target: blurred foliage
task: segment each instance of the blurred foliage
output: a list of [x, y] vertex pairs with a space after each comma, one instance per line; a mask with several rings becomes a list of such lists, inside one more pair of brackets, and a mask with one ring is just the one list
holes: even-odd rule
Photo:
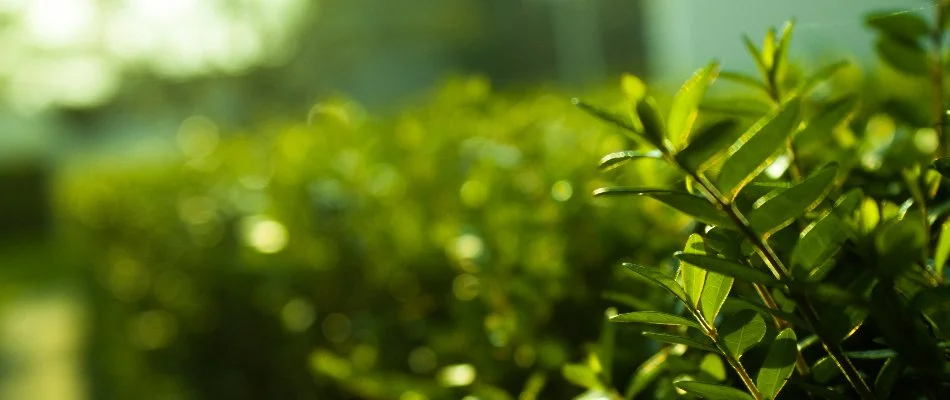
[[[315, 105], [308, 120], [271, 121], [250, 132], [220, 132], [213, 121], [199, 116], [185, 120], [177, 137], [182, 156], [174, 160], [134, 166], [101, 162], [71, 167], [58, 176], [55, 187], [58, 237], [88, 281], [92, 306], [88, 359], [93, 398], [360, 398], [377, 399], [460, 398], [469, 393], [487, 399], [562, 397], [578, 391], [559, 378], [561, 366], [594, 350], [602, 320], [591, 312], [619, 302], [642, 308], [666, 304], [660, 293], [612, 269], [618, 259], [657, 265], [685, 236], [689, 219], [658, 203], [620, 204], [589, 198], [597, 184], [595, 156], [633, 145], [616, 128], [594, 124], [559, 94], [542, 91], [517, 96], [494, 94], [485, 79], [452, 79], [429, 100], [394, 117], [376, 118], [345, 99]], [[646, 184], [666, 182], [670, 172], [659, 165], [611, 174], [610, 179]], [[614, 356], [636, 366], [656, 349], [651, 343], [631, 342]], [[593, 93], [591, 97], [622, 106], [623, 100]]]

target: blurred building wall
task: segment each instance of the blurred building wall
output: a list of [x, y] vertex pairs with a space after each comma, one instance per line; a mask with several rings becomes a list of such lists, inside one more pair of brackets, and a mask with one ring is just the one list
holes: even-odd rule
[[740, 40], [744, 33], [759, 44], [770, 26], [780, 28], [788, 19], [796, 19], [796, 26], [792, 47], [793, 56], [810, 60], [846, 56], [854, 56], [867, 63], [874, 58], [872, 35], [863, 23], [863, 16], [871, 11], [886, 10], [913, 10], [932, 15], [931, 1], [857, 0], [800, 0], [796, 1], [774, 0], [650, 0], [644, 1], [648, 36], [649, 69], [660, 78], [680, 80], [692, 71], [713, 59], [719, 59], [727, 69], [753, 71], [755, 66]]

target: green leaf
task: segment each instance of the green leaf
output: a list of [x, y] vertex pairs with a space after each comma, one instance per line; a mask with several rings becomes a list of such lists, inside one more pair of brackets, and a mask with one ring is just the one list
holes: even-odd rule
[[702, 374], [715, 381], [722, 381], [726, 379], [726, 373], [725, 366], [720, 356], [716, 354], [709, 353], [704, 356], [699, 365], [699, 369]]
[[818, 205], [831, 188], [837, 172], [837, 165], [821, 170], [797, 185], [785, 190], [751, 211], [748, 216], [749, 222], [755, 232], [766, 238], [776, 231], [786, 226], [795, 219]]
[[747, 35], [743, 35], [742, 39], [745, 46], [750, 55], [755, 62], [758, 68], [760, 73], [763, 77], [767, 77], [769, 69], [765, 62], [765, 59], [763, 55], [751, 39]]
[[794, 331], [790, 328], [786, 328], [779, 333], [771, 345], [761, 368], [760, 369], [756, 378], [756, 385], [765, 399], [774, 399], [782, 388], [794, 370], [797, 354], [797, 339]]
[[933, 163], [932, 167], [938, 171], [943, 177], [950, 179], [950, 157], [945, 157], [937, 160]]
[[767, 87], [755, 77], [740, 72], [724, 71], [719, 74], [720, 78], [742, 84], [755, 89], [759, 90], [763, 92], [768, 92]]
[[673, 99], [668, 119], [668, 129], [670, 137], [677, 149], [689, 139], [693, 124], [698, 114], [698, 107], [707, 89], [716, 78], [719, 72], [719, 62], [713, 62], [694, 73], [690, 79], [682, 86]]
[[750, 309], [757, 312], [765, 317], [777, 317], [786, 321], [796, 326], [804, 329], [813, 330], [813, 328], [793, 314], [779, 309], [775, 309], [767, 307], [763, 304], [740, 297], [731, 297], [724, 303], [724, 308], [732, 310]]
[[895, 351], [891, 349], [876, 349], [872, 350], [854, 351], [844, 352], [845, 356], [854, 359], [884, 359], [893, 357], [897, 355]]
[[636, 140], [645, 140], [654, 146], [658, 149], [665, 149], [663, 141], [656, 141], [654, 137], [647, 133], [639, 121], [635, 121], [640, 124], [635, 124], [624, 119], [624, 118], [613, 113], [590, 104], [576, 98], [571, 100], [574, 105], [595, 117], [606, 122], [610, 123], [623, 129], [628, 136]]
[[915, 218], [904, 218], [906, 219], [888, 221], [881, 229], [875, 239], [875, 247], [878, 253], [877, 259], [882, 272], [893, 276], [899, 273], [916, 261], [921, 259], [923, 250], [926, 245], [926, 229], [921, 221]]
[[807, 277], [811, 272], [834, 256], [848, 238], [848, 233], [843, 222], [833, 212], [828, 212], [802, 230], [799, 241], [792, 252], [792, 275], [799, 278]]
[[738, 122], [734, 119], [726, 119], [703, 127], [698, 130], [694, 138], [680, 151], [675, 155], [675, 159], [687, 170], [693, 172], [698, 172], [719, 160], [728, 148], [739, 139], [742, 133], [738, 128]]
[[662, 159], [662, 154], [659, 150], [655, 150], [644, 152], [640, 151], [626, 150], [623, 151], [611, 153], [603, 157], [600, 161], [599, 167], [602, 171], [606, 171], [614, 169], [626, 164], [632, 161], [640, 159]]
[[706, 281], [701, 298], [700, 305], [700, 311], [705, 320], [713, 323], [727, 298], [731, 290], [734, 280], [733, 278], [719, 273], [709, 271], [706, 276]]
[[738, 358], [748, 350], [755, 346], [763, 339], [766, 332], [766, 322], [759, 314], [751, 310], [742, 310], [725, 318], [721, 326], [718, 330], [723, 344], [729, 352], [731, 356]]
[[[705, 284], [707, 271], [699, 267], [693, 266], [688, 263], [681, 263], [679, 268], [683, 279], [683, 286], [690, 300], [690, 305], [692, 309], [698, 308], [703, 288]], [[703, 239], [699, 234], [691, 234], [687, 241], [684, 252], [694, 254], [705, 254], [705, 247]]]
[[682, 287], [672, 278], [659, 271], [639, 265], [630, 263], [623, 263], [623, 266], [640, 276], [645, 278], [658, 286], [665, 289], [685, 303], [688, 303], [688, 297]]
[[718, 353], [719, 352], [712, 343], [706, 342], [702, 342], [694, 338], [676, 334], [653, 332], [646, 331], [641, 334], [648, 338], [662, 342], [672, 344], [680, 344], [697, 349]]
[[932, 30], [924, 19], [914, 13], [903, 11], [879, 11], [867, 15], [865, 19], [867, 25], [884, 34], [903, 41], [913, 42], [928, 35]]
[[775, 285], [779, 281], [765, 272], [737, 262], [716, 256], [692, 254], [677, 252], [673, 256], [681, 261], [710, 271], [740, 279], [752, 283], [759, 283], [767, 285]]
[[648, 141], [659, 149], [666, 151], [670, 148], [666, 139], [666, 130], [663, 123], [663, 120], [655, 103], [650, 97], [645, 97], [636, 103], [635, 110], [638, 118], [643, 127], [643, 135]]
[[774, 53], [774, 57], [770, 74], [771, 82], [777, 85], [781, 83], [784, 79], [784, 74], [787, 69], [788, 52], [789, 52], [791, 38], [795, 25], [795, 21], [787, 21], [784, 26], [778, 43]]
[[883, 399], [890, 398], [891, 392], [904, 370], [904, 364], [896, 357], [887, 359], [879, 371], [874, 383], [874, 394], [879, 398]]
[[833, 133], [835, 128], [853, 111], [857, 103], [857, 96], [851, 95], [840, 98], [823, 106], [818, 114], [810, 119], [805, 127], [795, 136], [794, 141], [796, 149], [799, 153], [815, 153], [827, 147], [834, 139]]
[[816, 382], [826, 384], [836, 377], [840, 375], [841, 371], [839, 367], [835, 364], [834, 360], [827, 356], [825, 356], [817, 361], [811, 368], [812, 375]]
[[803, 83], [800, 91], [802, 94], [806, 94], [819, 84], [833, 76], [836, 73], [851, 64], [845, 60], [841, 60], [820, 68], [808, 78]]
[[562, 367], [562, 374], [566, 380], [575, 385], [588, 389], [603, 389], [603, 385], [599, 380], [595, 371], [594, 371], [586, 365], [578, 364], [567, 364]]
[[728, 228], [735, 226], [725, 213], [709, 202], [705, 198], [692, 195], [688, 193], [658, 189], [648, 189], [624, 187], [611, 187], [609, 188], [601, 188], [594, 191], [593, 196], [643, 195], [651, 197], [664, 203], [708, 225], [721, 226]]
[[611, 322], [640, 323], [663, 325], [686, 326], [701, 329], [700, 325], [693, 321], [680, 316], [656, 311], [641, 311], [621, 314], [609, 318]]
[[771, 105], [759, 99], [752, 98], [730, 97], [731, 98], [709, 99], [704, 99], [699, 108], [700, 112], [723, 114], [731, 117], [760, 118], [771, 111]]
[[770, 160], [779, 154], [780, 150], [784, 150], [785, 139], [796, 129], [800, 104], [799, 99], [793, 99], [775, 112], [757, 122], [739, 141], [737, 150], [731, 152], [729, 156], [723, 164], [718, 180], [718, 185], [720, 189], [730, 200], [734, 199], [738, 192], [750, 181], [767, 167]]
[[661, 351], [654, 354], [637, 368], [624, 394], [625, 399], [630, 400], [634, 398], [645, 389], [666, 369], [665, 364], [669, 353], [665, 351]]
[[930, 61], [925, 51], [917, 43], [906, 43], [887, 36], [878, 37], [875, 48], [881, 59], [896, 70], [906, 74], [920, 76], [926, 76], [930, 70]]
[[705, 383], [693, 381], [683, 381], [673, 382], [675, 386], [691, 395], [711, 400], [751, 400], [752, 398], [749, 394], [729, 386]]

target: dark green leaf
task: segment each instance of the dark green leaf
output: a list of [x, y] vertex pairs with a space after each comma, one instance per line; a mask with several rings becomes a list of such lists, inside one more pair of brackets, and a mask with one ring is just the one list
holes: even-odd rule
[[879, 265], [885, 274], [895, 275], [903, 271], [905, 267], [912, 265], [915, 261], [921, 259], [926, 239], [926, 233], [922, 221], [915, 218], [907, 218], [899, 220], [892, 220], [885, 224], [875, 238], [875, 245], [877, 252]]
[[913, 13], [905, 11], [878, 11], [870, 14], [866, 16], [865, 20], [868, 25], [873, 28], [884, 34], [903, 41], [913, 42], [929, 34], [931, 30], [928, 23], [921, 17]]
[[805, 278], [817, 267], [828, 261], [841, 247], [848, 238], [846, 229], [843, 222], [832, 212], [828, 212], [802, 230], [799, 241], [792, 254], [792, 272], [794, 277]]
[[682, 287], [672, 278], [659, 271], [639, 265], [630, 263], [623, 263], [624, 266], [638, 275], [643, 277], [666, 290], [685, 303], [688, 303], [688, 298]]
[[692, 327], [697, 329], [701, 329], [700, 325], [693, 321], [676, 315], [655, 311], [641, 311], [621, 314], [610, 318], [611, 322], [646, 323], [646, 324], [686, 326]]
[[748, 309], [758, 312], [765, 317], [777, 317], [790, 323], [797, 327], [805, 329], [812, 330], [812, 328], [802, 320], [793, 314], [779, 309], [775, 309], [767, 307], [763, 304], [740, 297], [732, 297], [727, 299], [724, 305], [724, 309], [739, 311], [737, 310]]
[[662, 342], [672, 344], [680, 344], [697, 349], [718, 353], [718, 351], [712, 343], [706, 342], [702, 342], [693, 338], [681, 335], [655, 332], [651, 332], [642, 332], [642, 335], [648, 338]]
[[693, 124], [698, 114], [698, 107], [707, 89], [716, 78], [719, 72], [719, 62], [713, 62], [694, 73], [690, 79], [682, 86], [673, 99], [668, 119], [668, 127], [670, 138], [678, 149], [684, 143], [689, 139]]
[[818, 383], [826, 384], [836, 377], [840, 375], [841, 371], [834, 361], [831, 357], [825, 356], [817, 361], [811, 368], [812, 376]]
[[720, 189], [730, 200], [734, 199], [738, 192], [750, 181], [767, 167], [771, 159], [778, 155], [780, 150], [784, 150], [784, 144], [787, 137], [796, 129], [800, 104], [799, 99], [793, 99], [787, 103], [775, 113], [760, 120], [739, 140], [740, 147], [731, 153], [723, 164], [718, 180], [718, 185]]
[[890, 398], [891, 392], [897, 381], [903, 373], [904, 369], [904, 365], [898, 358], [894, 357], [887, 360], [879, 371], [874, 383], [874, 394], [879, 398], [883, 399]]
[[950, 157], [945, 157], [937, 160], [933, 162], [933, 168], [937, 170], [943, 177], [950, 179]]
[[784, 227], [796, 218], [818, 205], [831, 188], [837, 172], [837, 166], [823, 169], [797, 185], [785, 190], [751, 211], [748, 216], [749, 222], [755, 232], [766, 238], [779, 229]]
[[657, 189], [647, 189], [623, 187], [599, 188], [592, 195], [598, 196], [641, 195], [646, 195], [662, 202], [706, 224], [717, 226], [730, 227], [734, 226], [726, 214], [704, 198], [681, 192]]
[[657, 106], [651, 98], [645, 97], [636, 103], [635, 110], [638, 118], [643, 127], [643, 135], [648, 141], [659, 149], [665, 151], [669, 148], [666, 136], [666, 131]]
[[716, 256], [691, 254], [681, 252], [677, 252], [673, 255], [679, 260], [704, 269], [736, 278], [752, 283], [759, 283], [769, 285], [774, 285], [779, 281], [765, 272], [743, 264]]
[[782, 388], [794, 370], [797, 354], [797, 339], [794, 331], [790, 328], [786, 328], [779, 333], [771, 345], [761, 368], [760, 369], [756, 378], [756, 385], [765, 399], [774, 399]]
[[711, 400], [751, 400], [752, 398], [749, 394], [729, 386], [705, 383], [693, 381], [687, 381], [682, 381], [674, 382], [675, 386], [691, 395]]
[[603, 171], [607, 171], [621, 166], [631, 161], [641, 159], [662, 159], [662, 153], [657, 150], [643, 152], [639, 151], [627, 150], [626, 151], [614, 152], [603, 157], [600, 161], [599, 168]]
[[722, 325], [718, 330], [723, 344], [733, 357], [739, 358], [748, 350], [758, 344], [763, 338], [766, 332], [766, 323], [760, 315], [754, 311], [750, 310], [742, 310], [724, 319]]
[[654, 146], [658, 149], [665, 149], [664, 145], [662, 141], [657, 141], [650, 134], [646, 133], [642, 126], [638, 126], [622, 117], [611, 112], [592, 105], [575, 98], [571, 100], [573, 104], [595, 117], [604, 121], [610, 123], [623, 129], [628, 136], [637, 140], [645, 140]]
[[567, 364], [562, 367], [562, 374], [566, 380], [578, 386], [588, 389], [601, 389], [604, 387], [597, 377], [597, 373], [585, 365], [579, 364]]
[[890, 37], [883, 36], [878, 38], [875, 48], [881, 59], [896, 70], [911, 75], [922, 76], [926, 76], [930, 70], [930, 61], [926, 53], [920, 46], [915, 43], [908, 43], [896, 40]]
[[804, 382], [801, 378], [794, 376], [789, 381], [792, 385], [805, 391], [814, 396], [827, 400], [850, 400], [851, 398], [837, 391], [824, 387]]
[[701, 128], [685, 148], [675, 155], [675, 159], [687, 170], [693, 172], [699, 172], [709, 165], [717, 161], [729, 147], [738, 140], [742, 133], [738, 128], [738, 122], [733, 119], [726, 119]]
[[880, 333], [886, 344], [897, 351], [902, 360], [921, 372], [930, 372], [935, 373], [942, 370], [947, 363], [934, 338], [920, 319], [908, 314], [906, 308], [902, 303], [901, 297], [892, 286], [883, 281], [875, 286], [870, 298], [874, 312], [872, 316]]
[[833, 134], [834, 130], [854, 109], [857, 103], [857, 96], [852, 95], [841, 98], [825, 105], [821, 109], [818, 114], [810, 119], [805, 127], [795, 136], [795, 140], [796, 151], [808, 154], [817, 152], [827, 147], [834, 138]]

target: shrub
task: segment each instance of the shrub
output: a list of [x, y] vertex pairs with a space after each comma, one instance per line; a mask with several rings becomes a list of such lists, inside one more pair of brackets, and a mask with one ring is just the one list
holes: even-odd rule
[[[890, 79], [870, 88], [906, 81], [912, 86], [884, 92], [848, 90], [827, 81], [847, 67], [840, 62], [807, 74], [789, 66], [788, 51], [793, 25], [769, 31], [760, 49], [747, 37], [745, 43], [758, 67], [759, 77], [721, 71], [715, 62], [698, 71], [678, 92], [668, 107], [659, 107], [652, 93], [635, 77], [625, 77], [624, 88], [631, 100], [632, 119], [579, 101], [578, 106], [599, 118], [628, 132], [642, 146], [604, 156], [602, 166], [663, 164], [678, 170], [678, 175], [658, 186], [614, 186], [595, 190], [593, 195], [650, 197], [694, 218], [693, 232], [671, 260], [658, 264], [624, 263], [632, 275], [667, 291], [671, 304], [612, 315], [611, 322], [631, 323], [647, 337], [665, 344], [632, 375], [625, 389], [615, 388], [608, 367], [613, 344], [605, 340], [587, 363], [566, 365], [563, 375], [596, 398], [678, 397], [678, 393], [711, 399], [822, 398], [948, 398], [948, 338], [950, 301], [944, 268], [950, 251], [950, 224], [946, 216], [950, 200], [942, 174], [950, 173], [944, 124], [945, 111], [943, 72], [947, 67], [942, 39], [949, 6], [939, 3], [934, 25], [910, 12], [885, 12], [869, 16], [866, 23], [878, 32], [877, 48]], [[717, 77], [749, 87], [756, 96], [752, 102], [704, 100], [706, 90]], [[617, 328], [610, 336], [626, 337], [629, 325]]]

